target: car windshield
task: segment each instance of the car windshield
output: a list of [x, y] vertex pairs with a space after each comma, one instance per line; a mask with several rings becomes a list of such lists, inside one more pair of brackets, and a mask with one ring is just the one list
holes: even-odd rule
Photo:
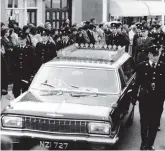
[[97, 69], [89, 68], [71, 67], [67, 66], [67, 67], [47, 66], [43, 67], [43, 69], [42, 67], [37, 76], [33, 82], [31, 86], [32, 89], [44, 90], [48, 90], [50, 89], [52, 90], [57, 88], [66, 89], [72, 89], [84, 91], [93, 92], [98, 93], [96, 92], [103, 93], [111, 93], [116, 94], [119, 92], [119, 88], [118, 84], [117, 77], [115, 70]]

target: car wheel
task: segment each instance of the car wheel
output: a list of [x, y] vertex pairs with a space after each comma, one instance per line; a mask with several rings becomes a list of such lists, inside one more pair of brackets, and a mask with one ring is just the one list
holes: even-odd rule
[[133, 124], [134, 116], [134, 106], [133, 108], [128, 119], [126, 124], [127, 126], [131, 126]]

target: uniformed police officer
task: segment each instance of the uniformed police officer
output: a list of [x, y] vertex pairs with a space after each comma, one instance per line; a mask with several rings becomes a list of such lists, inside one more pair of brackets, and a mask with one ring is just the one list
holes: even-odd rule
[[149, 52], [148, 54], [149, 60], [140, 63], [137, 67], [137, 75], [135, 85], [134, 94], [136, 95], [138, 94], [137, 98], [139, 102], [139, 107], [141, 126], [141, 140], [142, 138], [141, 150], [154, 150], [154, 147], [153, 147], [155, 139], [157, 134], [157, 130], [160, 122], [160, 118], [163, 110], [163, 105], [165, 93], [165, 84], [164, 80], [165, 74], [165, 63], [157, 61], [159, 60], [159, 51], [157, 51], [155, 46], [149, 48]]
[[136, 32], [133, 39], [132, 53], [132, 57], [133, 57], [135, 61], [135, 53], [137, 52], [135, 52], [137, 45], [137, 39], [141, 37], [141, 27], [142, 27], [141, 23], [137, 23], [136, 26]]
[[153, 24], [155, 25], [152, 25], [153, 31], [149, 36], [154, 38], [154, 44], [157, 45], [162, 45], [163, 43], [164, 40], [165, 42], [165, 35], [161, 29], [161, 25], [157, 24]]
[[90, 43], [95, 44], [97, 42], [97, 38], [96, 40], [94, 33], [95, 35], [94, 30], [96, 27], [94, 24], [90, 24], [88, 30], [87, 28], [87, 32], [90, 42]]
[[27, 45], [26, 35], [21, 35], [19, 38], [19, 45], [14, 47], [13, 52], [12, 58], [13, 64], [12, 62], [13, 76], [13, 93], [15, 98], [19, 96], [19, 95], [27, 90], [29, 86], [31, 81], [31, 77], [33, 77], [36, 71], [36, 67], [34, 63], [35, 61], [35, 57], [34, 50], [31, 45]]
[[47, 41], [45, 43], [45, 48], [44, 46], [45, 50], [45, 62], [47, 62], [51, 60], [57, 56], [56, 50], [57, 52], [55, 43], [50, 35], [51, 33], [50, 32], [46, 30], [45, 33], [46, 31], [47, 37]]
[[61, 35], [57, 35], [56, 38], [55, 43], [56, 41], [56, 51], [58, 51], [63, 48], [64, 48], [64, 43], [63, 45], [62, 36]]
[[36, 59], [37, 69], [39, 69], [42, 64], [45, 63], [46, 63], [46, 46], [48, 39], [47, 34], [44, 29], [42, 33], [41, 32], [42, 41], [37, 43], [35, 51], [36, 55]]
[[109, 35], [108, 36], [106, 41], [107, 45], [112, 45], [121, 46], [125, 46], [129, 44], [129, 42], [122, 32], [121, 29], [122, 28], [118, 28], [122, 25], [119, 23], [111, 23], [111, 30]]
[[[159, 58], [158, 62], [161, 63], [161, 62], [165, 63], [165, 41], [164, 41], [162, 46], [157, 46], [157, 48], [155, 49], [159, 50]], [[162, 130], [161, 129], [160, 125], [159, 123], [158, 131]], [[163, 107], [164, 105], [164, 101], [162, 105]], [[162, 112], [163, 114], [163, 111]]]
[[147, 57], [146, 52], [149, 46], [150, 47], [152, 44], [153, 46], [153, 38], [149, 37], [148, 38], [148, 34], [149, 30], [147, 26], [141, 26], [141, 38], [140, 36], [137, 40], [137, 42], [135, 50], [135, 62], [138, 63], [142, 62], [148, 59], [148, 55]]

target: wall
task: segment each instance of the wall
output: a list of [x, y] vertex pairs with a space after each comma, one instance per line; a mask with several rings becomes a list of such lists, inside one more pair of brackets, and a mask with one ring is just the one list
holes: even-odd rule
[[102, 0], [82, 0], [82, 21], [90, 20], [90, 18], [96, 18], [97, 23], [103, 22], [102, 21], [102, 15], [103, 9], [101, 8], [103, 8], [102, 4]]
[[0, 13], [1, 17], [0, 15], [0, 21], [5, 23], [6, 20], [5, 15], [6, 17], [5, 13], [6, 15], [5, 6], [5, 0], [0, 0]]
[[78, 23], [81, 23], [82, 19], [82, 1], [84, 0], [72, 0], [72, 24], [76, 23], [80, 24]]

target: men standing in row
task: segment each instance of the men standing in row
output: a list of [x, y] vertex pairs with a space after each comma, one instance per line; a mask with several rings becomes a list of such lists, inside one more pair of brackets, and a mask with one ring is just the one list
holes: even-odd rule
[[149, 60], [139, 63], [137, 69], [137, 75], [135, 85], [134, 93], [135, 97], [139, 102], [140, 121], [141, 123], [141, 137], [142, 141], [140, 150], [154, 150], [154, 147], [153, 147], [157, 132], [160, 122], [160, 118], [163, 110], [163, 106], [165, 95], [165, 84], [164, 80], [165, 74], [165, 63], [161, 61], [159, 61], [159, 57], [160, 55], [158, 50], [157, 52], [157, 46], [153, 46], [149, 48], [149, 51], [148, 56]]

